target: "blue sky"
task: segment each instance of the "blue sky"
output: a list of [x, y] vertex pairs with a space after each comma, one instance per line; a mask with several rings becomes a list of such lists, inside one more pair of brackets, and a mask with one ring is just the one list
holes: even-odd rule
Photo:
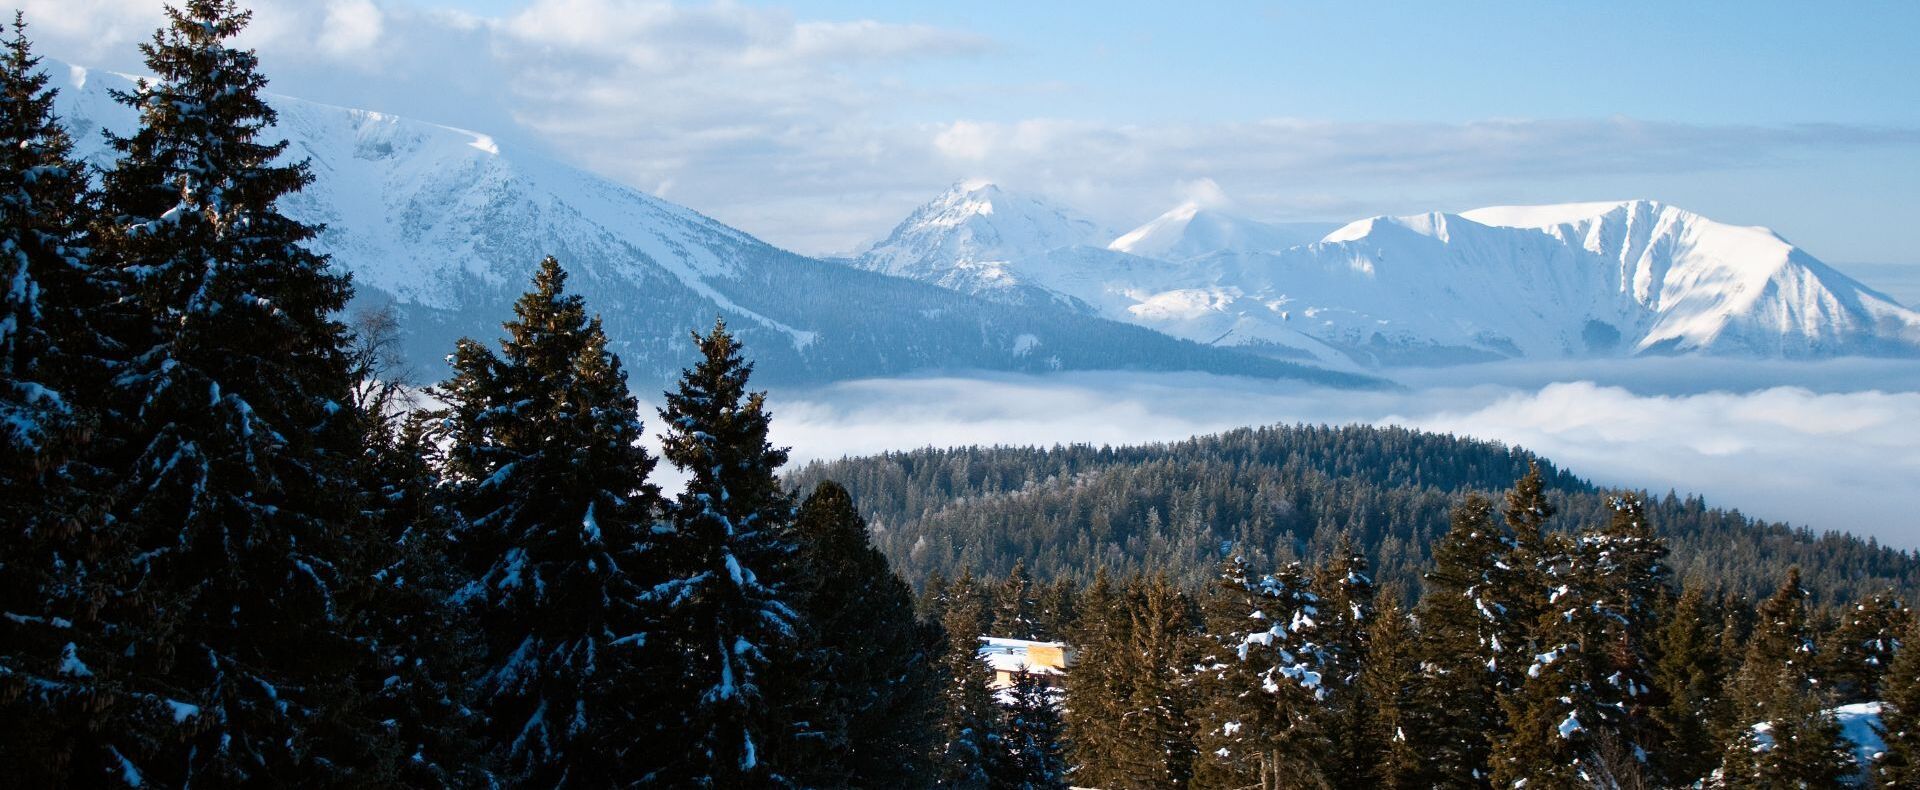
[[[1205, 179], [1220, 185], [1239, 213], [1270, 220], [1330, 220], [1513, 203], [1655, 197], [1732, 223], [1768, 225], [1829, 262], [1920, 263], [1909, 218], [1920, 214], [1920, 65], [1920, 3], [1853, 4], [1584, 2], [1330, 3], [967, 2], [934, 4], [837, 0], [708, 4], [620, 0], [259, 0], [252, 39], [279, 91], [487, 131], [685, 204], [805, 253], [841, 252], [880, 235], [914, 206], [956, 180], [983, 177], [1061, 200], [1122, 231], [1173, 205]], [[130, 44], [157, 20], [158, 0], [21, 0], [51, 55], [92, 65], [134, 69]]]

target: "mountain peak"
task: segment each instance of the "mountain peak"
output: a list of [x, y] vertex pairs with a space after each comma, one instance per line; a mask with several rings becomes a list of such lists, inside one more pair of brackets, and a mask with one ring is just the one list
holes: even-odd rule
[[1010, 285], [1014, 281], [1000, 264], [1057, 249], [1095, 242], [1108, 235], [1103, 228], [1075, 212], [1038, 197], [1008, 191], [989, 181], [973, 179], [955, 183], [940, 195], [917, 208], [883, 240], [870, 247], [855, 261], [859, 267], [890, 274], [938, 282], [967, 290]]

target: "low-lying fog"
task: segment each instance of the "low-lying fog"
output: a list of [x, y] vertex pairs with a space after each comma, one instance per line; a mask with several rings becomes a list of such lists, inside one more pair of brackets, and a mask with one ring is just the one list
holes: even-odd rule
[[1851, 360], [1799, 363], [1682, 359], [1517, 364], [1392, 371], [1403, 390], [1372, 392], [1339, 391], [1288, 383], [1200, 375], [1099, 373], [1044, 376], [964, 376], [869, 380], [771, 394], [776, 443], [793, 447], [794, 462], [928, 446], [1084, 443], [1127, 444], [1172, 440], [1249, 425], [1298, 422], [1392, 424], [1500, 441], [1536, 451], [1598, 484], [1701, 493], [1715, 506], [1736, 507], [1753, 516], [1878, 537], [1882, 542], [1910, 549], [1920, 543], [1920, 361]]

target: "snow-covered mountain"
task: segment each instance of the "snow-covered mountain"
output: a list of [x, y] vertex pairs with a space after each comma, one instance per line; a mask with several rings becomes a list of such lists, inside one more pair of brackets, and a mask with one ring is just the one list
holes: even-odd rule
[[1109, 249], [1145, 257], [1177, 261], [1221, 251], [1251, 252], [1281, 250], [1316, 241], [1338, 226], [1330, 223], [1266, 223], [1233, 215], [1204, 205], [1197, 201], [1187, 201], [1107, 244]]
[[1020, 291], [1024, 281], [1012, 268], [1013, 263], [1057, 249], [1104, 244], [1112, 232], [1071, 210], [1031, 196], [1005, 191], [995, 184], [979, 181], [959, 182], [928, 203], [919, 207], [884, 239], [871, 246], [852, 261], [857, 268], [928, 282], [970, 294], [994, 293], [1004, 300]]
[[[371, 112], [270, 95], [280, 118], [274, 133], [290, 140], [289, 155], [309, 161], [316, 182], [285, 205], [292, 216], [327, 226], [316, 245], [354, 276], [362, 303], [390, 302], [400, 311], [410, 357], [428, 378], [437, 377], [458, 336], [495, 337], [541, 257], [555, 254], [572, 274], [571, 284], [603, 318], [614, 346], [643, 392], [664, 383], [692, 358], [687, 333], [724, 315], [755, 358], [760, 383], [802, 383], [934, 369], [1030, 370], [1130, 368], [1329, 378], [1325, 373], [1192, 343], [1071, 310], [1008, 306], [916, 282], [795, 255], [692, 211], [477, 133]], [[87, 157], [101, 167], [111, 163], [99, 129], [129, 130], [136, 119], [107, 92], [131, 89], [130, 78], [48, 62], [62, 113]], [[1070, 243], [1098, 231], [1063, 217], [1055, 225], [1026, 227], [1039, 244]], [[969, 243], [946, 252], [1024, 242], [1012, 224], [975, 225]], [[987, 197], [1003, 221], [1038, 209]]]
[[[1731, 226], [1652, 200], [1483, 209], [1463, 213], [1371, 218], [1347, 224], [1308, 244], [1286, 236], [1302, 229], [1234, 219], [1192, 203], [1178, 208], [1101, 248], [1058, 247], [998, 262], [995, 288], [965, 288], [985, 295], [1041, 293], [1104, 315], [1200, 342], [1245, 347], [1275, 356], [1311, 358], [1330, 366], [1427, 365], [1501, 359], [1700, 353], [1765, 357], [1920, 354], [1920, 314], [1842, 274], [1764, 228]], [[916, 277], [945, 284], [945, 271], [922, 258]]]

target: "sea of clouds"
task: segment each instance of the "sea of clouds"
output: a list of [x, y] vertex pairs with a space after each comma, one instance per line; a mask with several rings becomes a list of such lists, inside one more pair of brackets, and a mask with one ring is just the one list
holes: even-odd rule
[[777, 391], [772, 396], [775, 443], [792, 447], [795, 462], [929, 446], [987, 445], [1122, 444], [1168, 441], [1250, 425], [1296, 423], [1396, 425], [1504, 442], [1538, 452], [1600, 485], [1701, 494], [1714, 506], [1731, 507], [1760, 518], [1872, 536], [1892, 546], [1920, 547], [1920, 362], [1861, 360], [1803, 363], [1671, 359], [1610, 362], [1529, 363], [1394, 372], [1401, 388], [1355, 392], [1278, 382], [1189, 374], [1092, 373], [1043, 376], [972, 375], [853, 381], [816, 389]]

